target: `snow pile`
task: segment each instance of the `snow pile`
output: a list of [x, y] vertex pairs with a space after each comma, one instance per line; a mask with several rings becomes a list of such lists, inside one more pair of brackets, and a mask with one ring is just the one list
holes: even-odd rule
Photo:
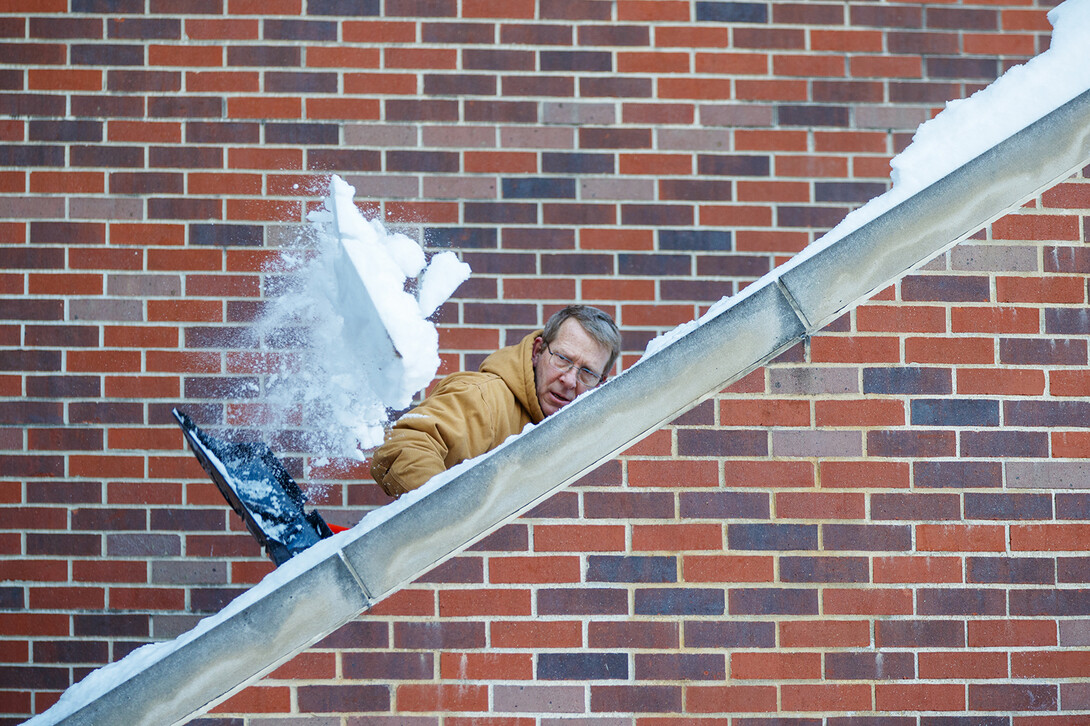
[[[911, 144], [891, 161], [892, 188], [849, 214], [833, 229], [770, 274], [780, 275], [866, 224], [1090, 88], [1090, 0], [1067, 0], [1047, 13], [1054, 29], [1049, 50], [1024, 64], [1012, 67], [993, 83], [969, 97], [948, 102], [944, 110], [918, 128]], [[681, 325], [650, 341], [645, 349], [644, 358], [649, 357], [705, 322], [715, 317], [760, 286], [754, 283], [736, 295], [719, 300], [699, 319]]]
[[427, 319], [469, 275], [469, 267], [448, 250], [432, 257], [429, 265], [421, 245], [403, 234], [388, 231], [378, 219], [365, 219], [353, 202], [354, 188], [335, 175], [323, 209], [310, 213], [312, 249], [292, 250], [279, 260], [289, 268], [284, 290], [274, 299], [256, 327], [261, 338], [270, 349], [277, 351], [276, 366], [265, 385], [271, 428], [301, 427], [299, 449], [317, 456], [362, 460], [367, 450], [380, 444], [389, 421], [388, 410], [408, 407], [414, 395], [433, 379], [439, 367], [438, 336], [434, 323]]

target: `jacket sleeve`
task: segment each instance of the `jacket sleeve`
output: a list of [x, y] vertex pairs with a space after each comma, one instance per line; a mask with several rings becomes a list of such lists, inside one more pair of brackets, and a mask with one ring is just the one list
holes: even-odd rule
[[435, 475], [466, 459], [479, 455], [494, 447], [495, 423], [488, 403], [478, 385], [444, 382], [418, 406], [405, 414], [387, 433], [384, 443], [373, 454], [370, 473], [389, 495], [397, 497], [409, 490], [420, 487]]

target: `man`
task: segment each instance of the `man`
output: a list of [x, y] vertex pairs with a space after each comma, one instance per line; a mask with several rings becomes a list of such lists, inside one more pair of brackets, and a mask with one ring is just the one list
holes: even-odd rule
[[[423, 485], [435, 474], [492, 449], [531, 423], [537, 423], [570, 403], [574, 398], [604, 381], [620, 353], [620, 335], [611, 317], [591, 306], [570, 305], [552, 316], [543, 330], [532, 332], [516, 345], [499, 350], [486, 358], [478, 372], [453, 373], [442, 380], [420, 405], [403, 415], [387, 434], [384, 444], [374, 452], [371, 468], [375, 480], [394, 498]], [[277, 565], [346, 527], [327, 524], [317, 511], [305, 512], [306, 497], [266, 444], [224, 442], [201, 431], [188, 416], [175, 409], [174, 413], [195, 455], [250, 531]]]
[[527, 423], [537, 423], [567, 405], [580, 394], [604, 382], [620, 353], [620, 334], [610, 315], [594, 307], [572, 304], [551, 316], [544, 329], [529, 334], [518, 344], [501, 349], [487, 357], [477, 372], [458, 372], [445, 377], [419, 406], [404, 414], [387, 434], [384, 444], [373, 453], [371, 475], [394, 498], [425, 483], [435, 474], [493, 449], [510, 436], [521, 432]]

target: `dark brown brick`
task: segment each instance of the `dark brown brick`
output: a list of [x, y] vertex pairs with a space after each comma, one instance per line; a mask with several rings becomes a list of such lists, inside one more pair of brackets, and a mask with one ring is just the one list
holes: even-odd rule
[[500, 31], [500, 44], [507, 46], [529, 45], [564, 46], [573, 45], [573, 27], [568, 24], [525, 24], [512, 23], [502, 25]]
[[844, 106], [810, 105], [799, 105], [787, 104], [778, 106], [776, 110], [779, 123], [786, 126], [848, 127], [850, 123], [850, 113], [848, 108]]
[[966, 562], [966, 580], [970, 583], [1040, 584], [1056, 584], [1056, 562], [1049, 558], [1017, 557], [967, 557]]
[[870, 519], [875, 520], [904, 520], [927, 521], [958, 520], [961, 515], [961, 502], [958, 494], [935, 494], [917, 493], [913, 494], [891, 493], [875, 493], [871, 495]]
[[725, 658], [722, 654], [706, 653], [636, 653], [635, 658], [635, 680], [680, 681], [723, 680], [725, 676]]
[[839, 582], [870, 582], [869, 561], [861, 557], [779, 557], [780, 578], [781, 582], [802, 583]]
[[536, 60], [535, 53], [531, 51], [495, 48], [481, 49], [467, 48], [462, 51], [463, 57], [462, 67], [466, 70], [519, 71], [531, 71], [536, 70]]
[[591, 685], [591, 711], [596, 712], [607, 712], [674, 713], [681, 710], [682, 690], [681, 686], [651, 686], [627, 685], [621, 686]]
[[569, 97], [574, 95], [574, 78], [570, 76], [544, 76], [540, 75], [528, 76], [515, 75], [517, 76], [502, 76], [501, 81], [501, 94], [505, 96], [534, 96], [557, 97]]
[[729, 613], [733, 615], [816, 615], [818, 611], [818, 591], [813, 589], [777, 588], [733, 588], [728, 591]]
[[482, 583], [484, 579], [484, 570], [482, 557], [455, 557], [433, 568], [417, 579], [418, 582], [445, 583]]
[[148, 116], [152, 118], [179, 118], [189, 120], [196, 118], [218, 118], [224, 115], [225, 102], [223, 98], [204, 96], [165, 96], [148, 98]]
[[46, 429], [32, 428], [27, 431], [28, 448], [32, 450], [71, 450], [84, 451], [103, 450], [104, 436], [102, 429], [72, 428], [52, 428]]
[[584, 516], [589, 519], [628, 519], [632, 518], [643, 519], [672, 519], [675, 515], [674, 496], [668, 492], [614, 492], [588, 492], [584, 494]]
[[1040, 431], [1001, 430], [1003, 431], [965, 431], [961, 433], [961, 455], [974, 458], [987, 457], [1003, 458], [1034, 457], [1047, 457], [1049, 444], [1048, 432]]
[[971, 683], [968, 687], [968, 708], [972, 710], [1009, 712], [1018, 711], [1056, 711], [1059, 704], [1059, 686], [1055, 684], [987, 683]]
[[1006, 615], [1006, 594], [1003, 590], [972, 588], [920, 588], [917, 593], [917, 614], [925, 616], [985, 615]]
[[965, 622], [948, 619], [938, 619], [936, 620], [884, 620], [875, 623], [875, 645], [880, 648], [904, 647], [909, 648], [955, 648], [966, 647]]
[[680, 429], [677, 434], [678, 442], [678, 453], [683, 456], [768, 456], [768, 435], [766, 431], [756, 429], [752, 430]]
[[879, 551], [904, 551], [912, 548], [912, 529], [910, 525], [831, 524], [822, 524], [822, 547], [827, 550], [836, 551], [870, 550]]
[[537, 611], [539, 615], [628, 615], [628, 595], [626, 589], [614, 588], [581, 587], [577, 589], [539, 589], [537, 593]]
[[87, 17], [66, 17], [62, 15], [54, 14], [48, 17], [28, 17], [30, 38], [100, 39], [104, 38], [104, 24], [102, 18]]
[[331, 21], [325, 21], [265, 18], [263, 22], [263, 38], [267, 40], [293, 40], [334, 41], [338, 40], [338, 23]]
[[869, 26], [883, 28], [917, 28], [922, 27], [923, 17], [922, 9], [918, 7], [898, 5], [894, 6], [871, 4], [862, 4], [850, 6], [850, 24], [854, 27], [860, 27]]
[[538, 103], [525, 101], [481, 100], [466, 99], [464, 103], [465, 120], [472, 122], [527, 123], [536, 123], [538, 119]]
[[485, 622], [440, 621], [442, 622], [394, 622], [394, 647], [405, 649], [473, 649], [485, 648]]
[[776, 641], [776, 626], [774, 622], [715, 620], [684, 621], [684, 647], [689, 648], [706, 648], [723, 649], [746, 648], [774, 648]]
[[957, 53], [959, 49], [959, 34], [950, 32], [891, 32], [886, 35], [886, 41], [889, 53], [915, 55], [948, 54]]
[[542, 19], [587, 20], [609, 20], [611, 16], [612, 3], [607, 0], [542, 0], [539, 4], [539, 14]]
[[376, 674], [382, 673], [383, 679], [398, 680], [430, 680], [434, 674], [433, 653], [417, 652], [358, 652], [348, 651], [342, 654], [342, 670], [345, 678], [365, 680], [374, 678]]
[[911, 652], [831, 652], [825, 654], [825, 678], [832, 680], [879, 680], [912, 679], [915, 674], [915, 658]]
[[480, 44], [489, 45], [494, 44], [495, 30], [493, 23], [463, 22], [443, 22], [437, 23], [423, 22], [420, 29], [422, 42], [462, 45]]

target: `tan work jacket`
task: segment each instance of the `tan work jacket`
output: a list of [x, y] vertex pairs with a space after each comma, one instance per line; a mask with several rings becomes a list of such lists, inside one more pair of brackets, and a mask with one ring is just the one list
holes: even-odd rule
[[478, 372], [458, 372], [445, 377], [420, 405], [403, 415], [387, 433], [383, 445], [374, 452], [371, 464], [371, 475], [389, 495], [396, 497], [427, 482], [434, 475], [468, 459], [490, 451], [511, 435], [520, 433], [527, 423], [540, 423], [544, 418], [537, 395], [531, 356], [534, 339], [543, 333], [539, 330], [528, 335], [518, 344], [500, 349], [486, 358]]

